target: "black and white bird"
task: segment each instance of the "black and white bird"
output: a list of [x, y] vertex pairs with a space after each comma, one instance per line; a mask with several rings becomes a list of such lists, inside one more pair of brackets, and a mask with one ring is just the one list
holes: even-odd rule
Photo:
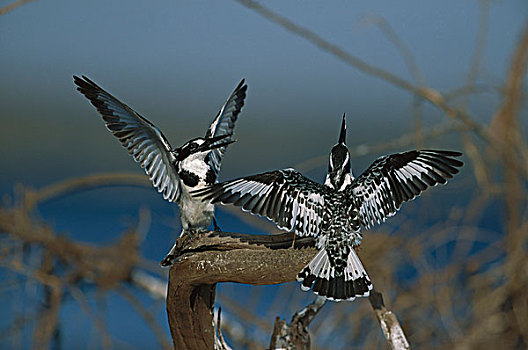
[[359, 178], [354, 178], [351, 169], [350, 155], [345, 143], [346, 135], [345, 115], [343, 115], [339, 141], [331, 150], [327, 175], [324, 185], [314, 182], [293, 169], [277, 170], [220, 183], [191, 192], [212, 203], [233, 204], [253, 214], [264, 216], [276, 223], [279, 228], [294, 232], [300, 236], [314, 236], [319, 251], [307, 266], [300, 271], [297, 276], [303, 290], [311, 289], [318, 294], [332, 300], [352, 300], [356, 297], [369, 295], [373, 285], [354, 249], [362, 240], [361, 228], [368, 229], [394, 215], [403, 203], [412, 200], [429, 187], [441, 184], [458, 172], [463, 163], [456, 159], [462, 153], [442, 150], [416, 150], [379, 157]]
[[[214, 205], [195, 198], [190, 195], [190, 190], [202, 188], [215, 183], [221, 166], [222, 159], [228, 145], [233, 142], [234, 127], [245, 100], [247, 87], [242, 80], [223, 105], [204, 136], [189, 140], [179, 148], [172, 148], [168, 141], [158, 128], [145, 118], [123, 103], [85, 76], [80, 77], [74, 76], [74, 82], [81, 93], [88, 98], [102, 116], [107, 128], [116, 136], [132, 157], [143, 168], [157, 190], [163, 194], [164, 199], [178, 203], [183, 230], [181, 234], [191, 234], [207, 230], [213, 220], [215, 229], [219, 229], [214, 219]], [[161, 266], [171, 266], [176, 245], [161, 262]]]

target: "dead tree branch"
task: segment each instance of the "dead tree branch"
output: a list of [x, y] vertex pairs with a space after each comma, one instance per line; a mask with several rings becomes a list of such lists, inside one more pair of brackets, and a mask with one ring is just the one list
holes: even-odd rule
[[391, 349], [403, 350], [410, 349], [410, 345], [396, 316], [392, 311], [386, 309], [383, 301], [383, 297], [381, 293], [375, 290], [372, 290], [368, 300], [375, 312], [385, 337], [390, 345]]
[[9, 4], [2, 8], [0, 8], [0, 16], [5, 14], [29, 2], [33, 2], [38, 0], [18, 0]]
[[199, 236], [192, 240], [186, 240], [185, 237], [178, 240], [179, 246], [178, 257], [169, 274], [169, 285], [167, 297], [167, 309], [171, 333], [175, 348], [198, 349], [213, 349], [215, 340], [215, 333], [213, 325], [213, 310], [216, 282], [233, 282], [257, 285], [268, 285], [294, 281], [298, 271], [312, 259], [316, 252], [313, 238], [295, 238], [292, 233], [273, 235], [258, 235], [220, 232], [210, 232]]
[[[261, 235], [219, 232], [213, 231], [193, 238], [179, 237], [177, 257], [169, 275], [169, 285], [167, 295], [167, 310], [170, 328], [175, 348], [198, 349], [213, 348], [215, 343], [215, 331], [213, 323], [214, 314], [213, 309], [214, 305], [216, 282], [233, 282], [256, 285], [268, 285], [294, 281], [298, 271], [312, 259], [316, 252], [313, 238], [299, 238], [290, 233], [274, 235]], [[326, 298], [317, 298], [314, 302], [294, 315], [289, 325], [277, 318], [271, 342], [271, 348], [286, 348], [309, 349], [310, 341], [307, 327], [324, 304]], [[395, 315], [385, 307], [380, 293], [374, 291], [369, 299], [391, 348], [396, 349], [409, 349], [409, 345]]]
[[318, 296], [311, 304], [294, 314], [290, 323], [286, 324], [285, 320], [278, 317], [276, 318], [273, 332], [270, 344], [270, 349], [310, 349], [311, 341], [308, 328], [311, 322], [326, 303], [326, 298]]

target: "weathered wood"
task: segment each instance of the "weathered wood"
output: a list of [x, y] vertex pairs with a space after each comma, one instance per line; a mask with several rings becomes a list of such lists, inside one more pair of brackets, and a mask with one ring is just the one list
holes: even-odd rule
[[215, 336], [213, 324], [213, 311], [216, 282], [233, 282], [257, 285], [268, 285], [294, 281], [297, 273], [312, 259], [316, 252], [313, 238], [297, 238], [291, 233], [275, 235], [260, 235], [218, 232], [214, 231], [198, 235], [192, 239], [181, 237], [178, 241], [177, 256], [169, 274], [169, 285], [167, 295], [167, 311], [171, 333], [175, 349], [213, 349]]
[[384, 303], [382, 294], [376, 290], [372, 290], [369, 296], [369, 301], [373, 309], [380, 324], [382, 331], [392, 350], [406, 350], [410, 349], [410, 345], [400, 324], [395, 314], [391, 311], [386, 309]]
[[288, 324], [279, 317], [276, 318], [273, 332], [270, 343], [270, 350], [283, 349], [310, 350], [311, 341], [308, 327], [317, 314], [326, 303], [326, 298], [317, 296], [314, 302], [294, 314], [290, 323]]

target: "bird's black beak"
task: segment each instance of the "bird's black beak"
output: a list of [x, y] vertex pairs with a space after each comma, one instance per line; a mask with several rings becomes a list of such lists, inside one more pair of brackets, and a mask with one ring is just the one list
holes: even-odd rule
[[200, 146], [200, 150], [203, 151], [211, 150], [225, 146], [226, 146], [237, 141], [238, 140], [232, 139], [230, 138], [224, 141], [221, 141], [229, 137], [231, 136], [229, 135], [221, 135], [223, 136], [219, 136], [206, 139], [206, 141]]
[[346, 127], [345, 114], [344, 112], [342, 119], [341, 132], [340, 130], [339, 143], [342, 144], [346, 144]]

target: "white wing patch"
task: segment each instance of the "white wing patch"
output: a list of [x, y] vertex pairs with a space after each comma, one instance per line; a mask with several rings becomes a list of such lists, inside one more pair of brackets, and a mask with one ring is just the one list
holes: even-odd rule
[[215, 185], [211, 188], [195, 192], [195, 195], [202, 196], [206, 199], [212, 199], [212, 203], [220, 202], [224, 204], [233, 204], [239, 206], [244, 210], [260, 216], [264, 216], [276, 223], [280, 229], [296, 232], [299, 236], [315, 236], [320, 233], [325, 207], [325, 197], [321, 192], [328, 191], [324, 186], [311, 181], [292, 169], [286, 169], [247, 177]]
[[319, 232], [319, 228], [323, 218], [318, 213], [324, 205], [324, 199], [319, 193], [309, 193], [307, 194], [299, 191], [298, 195], [293, 198], [293, 212], [289, 230], [293, 229], [302, 236], [314, 236]]
[[394, 201], [386, 196], [386, 193], [390, 192], [390, 186], [387, 178], [384, 178], [380, 184], [381, 185], [367, 187], [359, 186], [354, 188], [353, 195], [363, 199], [360, 203], [360, 214], [365, 220], [363, 221], [369, 224], [365, 225], [368, 228], [377, 223], [378, 224], [385, 221], [387, 217], [393, 216], [396, 211], [392, 211], [384, 204], [386, 200], [391, 201], [387, 204], [395, 205]]
[[454, 158], [460, 156], [460, 152], [425, 150], [423, 151], [411, 151], [378, 158], [366, 171], [351, 184], [347, 190], [353, 198], [354, 205], [359, 207], [359, 215], [363, 226], [369, 228], [384, 221], [395, 214], [403, 202], [412, 200], [429, 187], [439, 184], [445, 184], [447, 180], [460, 171], [456, 168], [463, 166], [462, 162]]
[[88, 98], [102, 116], [108, 130], [116, 136], [134, 159], [145, 171], [155, 188], [163, 194], [164, 199], [171, 201], [177, 201], [180, 193], [179, 186], [179, 177], [175, 166], [176, 160], [171, 152], [171, 146], [156, 126], [100, 87], [88, 78], [83, 76], [82, 79], [74, 76], [74, 81], [80, 92]]
[[[246, 95], [247, 85], [244, 85], [244, 79], [243, 79], [224, 103], [217, 115], [206, 132], [206, 137], [215, 137], [225, 135], [233, 136], [236, 121], [243, 106]], [[223, 146], [212, 150], [210, 154], [210, 165], [217, 175], [220, 169], [223, 156], [227, 146]]]

